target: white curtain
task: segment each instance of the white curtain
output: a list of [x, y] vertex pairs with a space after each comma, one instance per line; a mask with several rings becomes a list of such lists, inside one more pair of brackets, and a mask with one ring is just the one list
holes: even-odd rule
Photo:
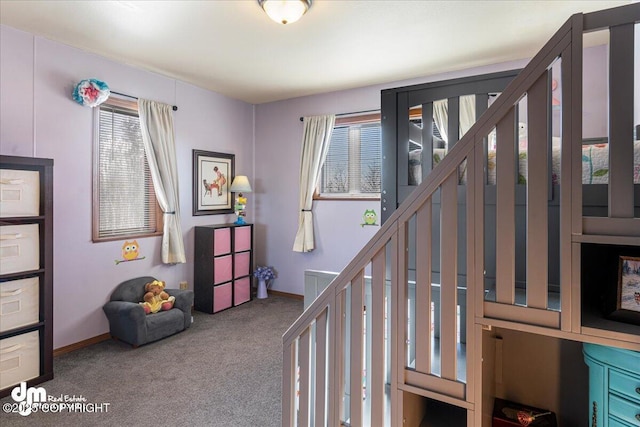
[[164, 224], [161, 254], [163, 263], [167, 264], [186, 263], [179, 211], [178, 177], [177, 172], [172, 106], [139, 98], [138, 105], [142, 135], [146, 154], [158, 202], [164, 214]]
[[[475, 122], [475, 95], [459, 96], [459, 108], [460, 112], [459, 123], [459, 138], [462, 138]], [[435, 122], [442, 137], [446, 144], [448, 141], [448, 102], [447, 98], [442, 100], [433, 101], [433, 117]]]
[[314, 250], [313, 219], [312, 210], [313, 196], [328, 149], [335, 122], [335, 115], [304, 117], [304, 127], [300, 168], [299, 216], [299, 223], [292, 251], [301, 252], [309, 252]]
[[462, 138], [475, 123], [476, 119], [475, 106], [475, 95], [466, 95], [459, 98], [460, 119], [459, 126], [459, 138]]
[[447, 143], [448, 139], [447, 135], [448, 129], [448, 102], [447, 98], [442, 100], [434, 101], [433, 104], [433, 117], [437, 127], [443, 140]]

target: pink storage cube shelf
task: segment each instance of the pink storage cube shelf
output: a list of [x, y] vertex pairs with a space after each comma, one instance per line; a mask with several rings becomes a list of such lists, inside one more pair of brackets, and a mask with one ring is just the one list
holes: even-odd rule
[[240, 225], [232, 224], [215, 224], [195, 227], [194, 293], [194, 306], [196, 310], [212, 314], [251, 300], [253, 243], [253, 224]]

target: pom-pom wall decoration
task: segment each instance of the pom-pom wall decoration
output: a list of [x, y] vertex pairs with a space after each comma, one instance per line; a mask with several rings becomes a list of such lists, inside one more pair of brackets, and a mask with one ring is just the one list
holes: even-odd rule
[[84, 106], [95, 107], [106, 101], [111, 93], [108, 86], [106, 83], [96, 79], [87, 79], [85, 80], [81, 80], [75, 87], [73, 93], [73, 99], [79, 104]]

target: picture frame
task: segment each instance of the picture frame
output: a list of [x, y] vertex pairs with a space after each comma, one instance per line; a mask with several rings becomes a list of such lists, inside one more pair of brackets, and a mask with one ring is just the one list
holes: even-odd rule
[[618, 281], [616, 307], [617, 311], [628, 316], [637, 316], [638, 323], [640, 320], [640, 257], [619, 255]]
[[204, 215], [225, 214], [234, 213], [233, 206], [232, 194], [229, 189], [235, 173], [235, 155], [193, 149], [193, 207], [192, 214], [195, 216]]

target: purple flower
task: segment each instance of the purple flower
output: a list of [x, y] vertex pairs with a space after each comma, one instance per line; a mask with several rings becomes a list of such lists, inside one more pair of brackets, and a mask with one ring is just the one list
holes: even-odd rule
[[264, 280], [266, 281], [271, 280], [276, 278], [276, 274], [272, 266], [258, 266], [254, 271], [253, 275], [260, 280]]

